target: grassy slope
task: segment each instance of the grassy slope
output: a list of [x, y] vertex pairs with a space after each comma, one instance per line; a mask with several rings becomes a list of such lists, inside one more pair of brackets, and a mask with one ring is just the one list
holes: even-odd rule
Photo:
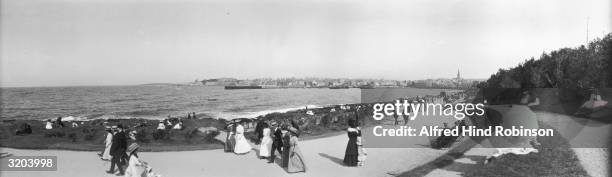
[[[103, 124], [104, 120], [96, 120], [84, 122], [85, 124], [77, 128], [72, 128], [68, 127], [49, 130], [44, 129], [45, 122], [34, 120], [20, 120], [16, 121], [6, 121], [0, 122], [0, 147], [7, 147], [25, 149], [58, 149], [92, 151], [101, 151], [104, 147], [103, 143], [106, 135]], [[202, 127], [214, 127], [220, 130], [224, 130], [226, 124], [225, 120], [220, 120], [208, 118], [203, 119], [193, 120], [183, 119], [186, 128], [183, 130], [167, 130], [169, 134], [167, 138], [159, 139], [154, 139], [153, 134], [156, 130], [158, 121], [154, 120], [134, 119], [109, 120], [110, 124], [116, 124], [120, 123], [129, 127], [140, 124], [144, 124], [148, 125], [144, 127], [134, 128], [144, 135], [138, 138], [141, 145], [141, 151], [175, 151], [216, 149], [223, 148], [223, 143], [217, 140], [207, 140], [205, 134], [193, 130]], [[346, 126], [347, 118], [355, 117], [352, 110], [343, 111], [339, 110], [334, 113], [329, 113], [330, 108], [321, 108], [319, 109], [312, 109], [316, 115], [312, 116], [306, 115], [304, 110], [300, 110], [283, 113], [273, 113], [259, 118], [263, 120], [272, 120], [283, 121], [289, 119], [299, 120], [301, 124], [303, 133], [300, 137], [302, 140], [319, 138], [337, 135], [344, 132]], [[15, 132], [22, 123], [27, 123], [31, 125], [33, 133], [29, 135], [20, 136], [16, 136]], [[253, 141], [257, 138], [255, 132], [247, 132], [246, 136]], [[45, 137], [47, 133], [60, 134], [64, 135], [61, 137]], [[315, 118], [319, 116], [322, 120], [320, 125], [315, 125]], [[334, 123], [330, 121], [332, 117], [338, 117], [338, 121]], [[70, 134], [74, 134], [75, 138], [69, 138]], [[70, 123], [66, 122], [66, 126], [70, 126]]]
[[[74, 128], [68, 127], [70, 123], [65, 123], [67, 127], [48, 130], [44, 130], [44, 122], [34, 120], [7, 122], [0, 123], [0, 146], [24, 149], [63, 149], [70, 150], [101, 151], [104, 147], [104, 141], [106, 133], [102, 124], [104, 120], [97, 120], [85, 122], [80, 127]], [[144, 123], [148, 126], [135, 128], [138, 132], [142, 133], [141, 140], [137, 142], [142, 145], [141, 151], [161, 151], [184, 150], [209, 149], [223, 148], [222, 142], [209, 141], [205, 139], [205, 135], [201, 133], [194, 133], [189, 137], [186, 135], [191, 133], [198, 127], [214, 127], [221, 128], [225, 125], [224, 121], [213, 119], [184, 120], [185, 130], [167, 130], [169, 134], [167, 138], [155, 140], [152, 135], [157, 126], [158, 121], [152, 120], [136, 119], [134, 120], [108, 120], [113, 124], [120, 123], [129, 127]], [[14, 134], [18, 128], [22, 123], [27, 123], [31, 125], [33, 133], [28, 135], [18, 136]], [[60, 137], [49, 137], [45, 134], [64, 134]]]
[[[582, 167], [577, 157], [570, 147], [566, 140], [558, 136], [552, 137], [539, 137], [538, 140], [542, 146], [539, 150], [539, 153], [533, 153], [526, 155], [518, 155], [510, 154], [501, 156], [490, 163], [486, 165], [481, 163], [470, 165], [461, 170], [463, 176], [554, 176], [588, 176], [587, 172]], [[424, 176], [436, 169], [441, 169], [453, 163], [455, 159], [463, 157], [462, 152], [466, 152], [469, 148], [460, 151], [462, 153], [449, 153], [428, 163], [403, 173], [397, 176]], [[551, 128], [541, 122], [540, 122], [541, 128]]]

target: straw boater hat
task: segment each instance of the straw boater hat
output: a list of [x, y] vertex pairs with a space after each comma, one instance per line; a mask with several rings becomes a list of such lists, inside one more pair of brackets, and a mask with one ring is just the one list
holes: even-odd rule
[[126, 152], [129, 153], [131, 153], [136, 150], [140, 147], [137, 143], [133, 143], [128, 147]]

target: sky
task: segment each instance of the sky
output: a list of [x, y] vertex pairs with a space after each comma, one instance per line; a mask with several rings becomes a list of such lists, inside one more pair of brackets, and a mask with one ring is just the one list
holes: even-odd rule
[[487, 78], [501, 68], [510, 68], [531, 57], [539, 57], [542, 53], [565, 47], [576, 47], [587, 43], [587, 25], [589, 40], [611, 32], [612, 20], [611, 4], [609, 0], [406, 0], [397, 1], [383, 0], [372, 1], [350, 0], [202, 0], [1, 0], [0, 29], [0, 87], [107, 85], [125, 85], [151, 83], [175, 83], [219, 77], [232, 77], [240, 79], [294, 77], [360, 78], [407, 80], [455, 77], [458, 69], [464, 78]]

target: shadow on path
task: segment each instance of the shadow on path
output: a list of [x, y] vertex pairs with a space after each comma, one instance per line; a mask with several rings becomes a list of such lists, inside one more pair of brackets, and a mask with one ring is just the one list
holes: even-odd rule
[[[424, 176], [437, 169], [443, 168], [454, 163], [456, 163], [455, 160], [460, 158], [469, 150], [477, 144], [474, 140], [466, 140], [468, 141], [463, 141], [455, 147], [451, 149], [445, 154], [427, 163], [414, 168], [412, 170], [398, 174], [394, 174], [388, 173], [389, 175], [405, 177]], [[483, 141], [479, 138], [475, 138], [477, 142]]]
[[8, 153], [0, 153], [0, 159], [8, 157], [10, 157], [14, 154]]
[[336, 157], [334, 157], [324, 153], [319, 153], [319, 155], [325, 158], [329, 159], [334, 162], [342, 166], [345, 166], [343, 161], [344, 160]]

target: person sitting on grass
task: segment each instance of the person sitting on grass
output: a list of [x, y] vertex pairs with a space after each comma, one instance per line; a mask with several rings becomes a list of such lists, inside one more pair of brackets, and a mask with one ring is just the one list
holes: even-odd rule
[[183, 127], [183, 121], [182, 120], [180, 121], [176, 124], [173, 126], [173, 129], [177, 130], [181, 130]]
[[62, 117], [61, 116], [57, 118], [56, 123], [62, 128], [65, 126], [62, 121]]
[[48, 119], [46, 123], [45, 129], [49, 130], [53, 129], [53, 124], [51, 120], [52, 119]]
[[22, 124], [20, 129], [16, 131], [15, 135], [24, 135], [31, 134], [32, 132], [31, 126], [29, 124], [25, 123], [23, 124]]
[[162, 130], [166, 129], [165, 125], [163, 121], [164, 120], [160, 120], [158, 125], [157, 130]]

